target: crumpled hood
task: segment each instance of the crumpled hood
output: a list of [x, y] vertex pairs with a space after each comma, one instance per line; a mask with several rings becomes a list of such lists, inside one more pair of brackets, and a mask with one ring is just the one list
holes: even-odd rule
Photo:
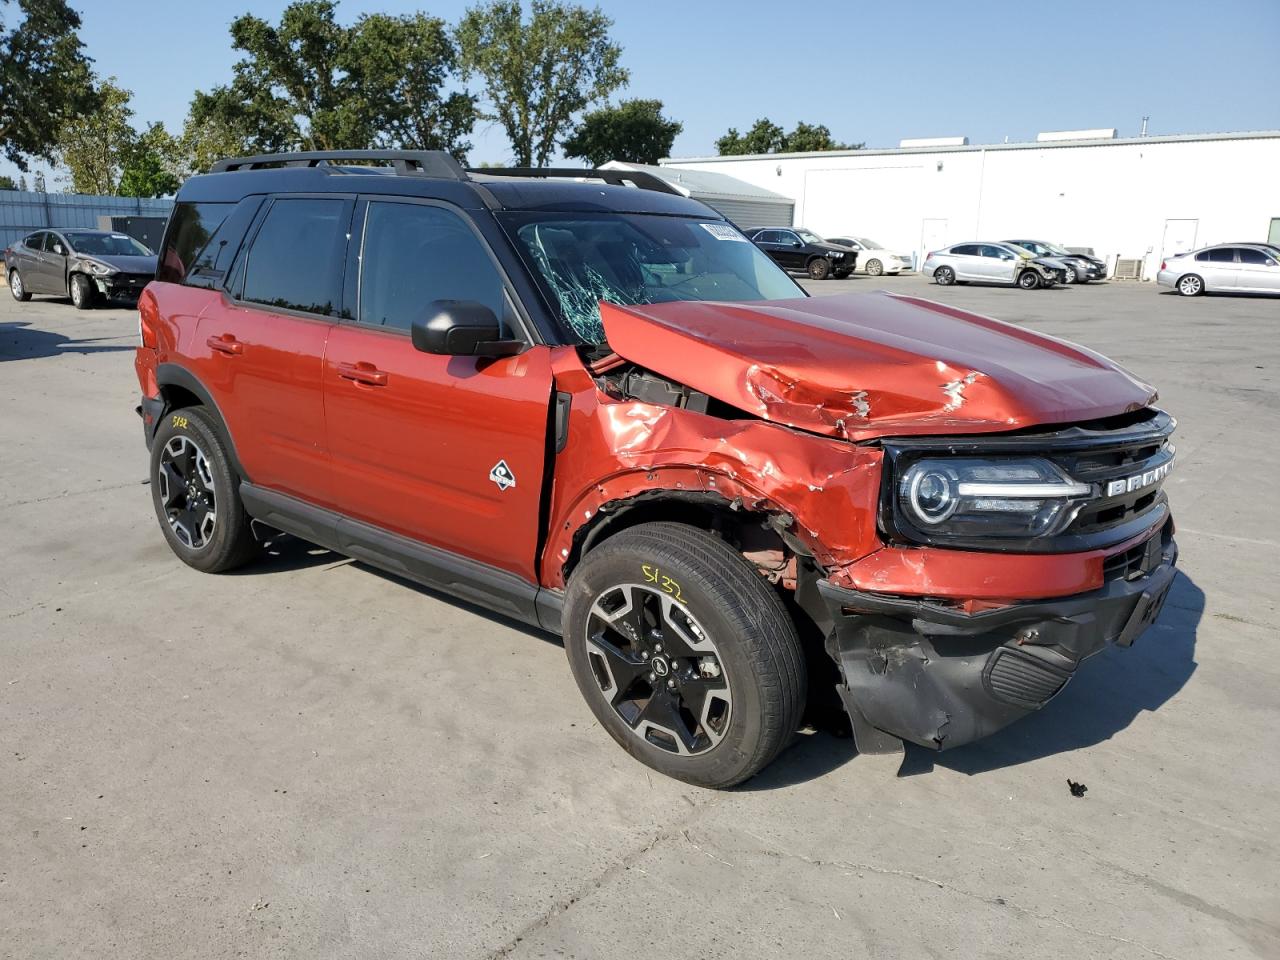
[[857, 440], [896, 435], [990, 432], [1095, 419], [1139, 409], [1156, 401], [1156, 390], [1095, 352], [1013, 325], [919, 298], [887, 294], [844, 295], [742, 303], [682, 302], [625, 306], [601, 303], [601, 316], [610, 347], [624, 358], [751, 414], [805, 431]]
[[108, 265], [123, 273], [132, 274], [155, 274], [157, 270], [157, 256], [129, 255], [102, 255], [85, 253], [77, 255], [78, 259], [86, 261], [94, 261]]

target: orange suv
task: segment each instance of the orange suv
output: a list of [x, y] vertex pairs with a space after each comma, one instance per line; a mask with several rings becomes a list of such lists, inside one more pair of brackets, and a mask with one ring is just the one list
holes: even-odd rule
[[288, 533], [562, 635], [574, 678], [602, 726], [635, 758], [671, 776], [713, 788], [742, 782], [773, 760], [824, 698], [845, 708], [859, 751], [899, 750], [904, 740], [940, 749], [971, 742], [1044, 705], [1071, 679], [1080, 661], [1110, 644], [1128, 645], [1156, 618], [1174, 576], [1173, 526], [1162, 483], [1173, 462], [1172, 423], [1149, 386], [1087, 349], [922, 299], [877, 293], [811, 298], [726, 219], [653, 177], [631, 171], [465, 170], [445, 154], [382, 151], [271, 155], [222, 161], [181, 187], [154, 280], [141, 295], [137, 366], [155, 512], [173, 552], [197, 570], [220, 572], [252, 560], [261, 542]]

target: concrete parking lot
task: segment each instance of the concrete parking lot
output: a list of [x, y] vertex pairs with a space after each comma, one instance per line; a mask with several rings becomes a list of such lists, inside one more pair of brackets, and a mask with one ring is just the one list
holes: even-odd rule
[[[764, 774], [733, 792], [704, 792], [650, 773], [613, 744], [579, 698], [559, 643], [296, 541], [234, 576], [202, 576], [173, 558], [151, 512], [132, 363], [137, 316], [124, 308], [78, 312], [62, 301], [15, 302], [0, 292], [0, 958], [226, 958], [834, 957], [1199, 958], [1280, 956], [1280, 752], [1280, 674], [1275, 647], [1280, 515], [1273, 502], [1280, 468], [1280, 300], [1217, 297], [1189, 300], [1126, 283], [1038, 291], [934, 285], [908, 275], [809, 284], [819, 294], [887, 289], [948, 301], [1094, 347], [1160, 387], [1163, 404], [1179, 418], [1178, 467], [1169, 482], [1182, 549], [1181, 576], [1158, 624], [1132, 649], [1099, 655], [1045, 711], [985, 741], [937, 756], [913, 749], [904, 759], [855, 756], [850, 740], [807, 734]], [[1089, 788], [1074, 798], [1068, 778]]]

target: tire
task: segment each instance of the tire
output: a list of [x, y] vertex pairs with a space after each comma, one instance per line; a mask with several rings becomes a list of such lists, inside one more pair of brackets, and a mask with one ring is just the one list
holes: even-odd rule
[[215, 419], [201, 406], [168, 411], [157, 430], [151, 449], [150, 472], [152, 498], [158, 521], [173, 552], [187, 565], [207, 573], [220, 573], [242, 565], [257, 553], [258, 547], [238, 493], [238, 481]]
[[1041, 286], [1042, 281], [1040, 276], [1035, 270], [1027, 269], [1018, 276], [1017, 283], [1019, 287], [1025, 290], [1034, 290]]
[[13, 299], [19, 302], [26, 302], [31, 300], [31, 294], [26, 288], [17, 269], [15, 268], [8, 273], [8, 283]]
[[869, 276], [878, 277], [883, 274], [883, 263], [877, 259], [872, 259], [867, 262], [865, 270]]
[[1077, 272], [1072, 266], [1067, 265], [1065, 269], [1065, 276], [1063, 282], [1068, 285], [1080, 282]]
[[1179, 278], [1176, 287], [1180, 295], [1187, 297], [1191, 297], [1198, 296], [1204, 293], [1204, 284], [1202, 278], [1195, 274], [1188, 274]]
[[646, 523], [621, 531], [588, 553], [569, 579], [564, 615], [564, 640], [570, 667], [581, 692], [598, 721], [629, 754], [659, 772], [694, 785], [720, 789], [743, 782], [768, 765], [791, 740], [799, 726], [806, 700], [807, 669], [796, 629], [777, 594], [748, 562], [724, 541], [684, 523]]
[[831, 262], [824, 257], [816, 257], [810, 260], [806, 267], [809, 277], [814, 280], [824, 280], [831, 274]]
[[938, 285], [943, 286], [947, 286], [952, 285], [956, 282], [954, 270], [950, 267], [946, 266], [940, 266], [935, 270], [933, 278]]
[[79, 310], [87, 310], [93, 308], [96, 298], [96, 292], [88, 277], [82, 274], [74, 274], [70, 279], [69, 291], [72, 304]]

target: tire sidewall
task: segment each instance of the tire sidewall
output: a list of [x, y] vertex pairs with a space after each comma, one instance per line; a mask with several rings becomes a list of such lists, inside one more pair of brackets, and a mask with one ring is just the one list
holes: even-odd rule
[[[243, 550], [245, 519], [238, 493], [238, 478], [234, 472], [215, 423], [201, 407], [190, 407], [167, 412], [158, 427], [151, 448], [149, 476], [153, 506], [162, 531], [173, 552], [188, 565], [205, 572], [219, 571], [239, 562], [238, 556]], [[163, 451], [167, 443], [177, 436], [187, 436], [204, 453], [213, 477], [216, 515], [214, 532], [208, 544], [198, 549], [189, 548], [179, 540], [168, 520], [162, 503], [157, 477]]]
[[[761, 676], [735, 635], [737, 629], [714, 598], [715, 586], [706, 575], [668, 549], [658, 546], [643, 552], [607, 541], [590, 554], [591, 562], [580, 564], [568, 583], [564, 613], [564, 642], [571, 669], [580, 691], [597, 720], [626, 751], [640, 761], [669, 776], [703, 786], [719, 786], [739, 782], [754, 760], [762, 733]], [[636, 735], [604, 699], [587, 657], [586, 629], [591, 607], [600, 593], [624, 583], [644, 583], [643, 564], [655, 565], [679, 584], [686, 608], [713, 641], [726, 676], [732, 700], [729, 726], [722, 740], [712, 750], [685, 758], [653, 745]]]
[[[30, 295], [28, 290], [27, 290], [18, 270], [15, 268], [9, 272], [8, 280], [12, 297], [15, 301], [24, 302], [29, 299]], [[17, 285], [13, 284], [16, 277]]]
[[[1204, 289], [1204, 284], [1202, 279], [1197, 275], [1188, 275], [1179, 279], [1177, 287], [1178, 291], [1182, 296], [1193, 297], [1203, 293]], [[1190, 292], [1184, 290], [1183, 285], [1189, 281], [1196, 281], [1195, 289]]]
[[866, 271], [869, 275], [877, 277], [882, 275], [883, 271], [883, 266], [878, 259], [871, 259], [866, 265]]
[[1026, 290], [1030, 290], [1038, 288], [1041, 282], [1039, 277], [1033, 272], [1029, 270], [1025, 270], [1018, 276], [1017, 283], [1020, 288]]
[[821, 257], [816, 257], [807, 264], [806, 270], [811, 279], [818, 280], [823, 280], [830, 276], [831, 272], [830, 262]]
[[934, 276], [936, 284], [944, 286], [948, 286], [955, 283], [955, 274], [951, 267], [943, 266], [936, 269]]
[[[82, 274], [76, 274], [71, 277], [69, 294], [73, 304], [77, 309], [86, 310], [93, 306], [93, 289], [90, 281]], [[77, 289], [80, 293], [77, 298]]]

